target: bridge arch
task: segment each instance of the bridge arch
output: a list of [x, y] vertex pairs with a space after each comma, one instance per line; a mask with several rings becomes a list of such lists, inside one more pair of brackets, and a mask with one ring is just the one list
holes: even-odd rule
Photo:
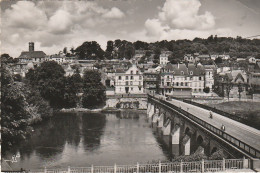
[[217, 147], [213, 147], [210, 153], [211, 154], [215, 153], [218, 149]]
[[197, 138], [197, 143], [198, 145], [202, 145], [202, 144], [204, 141], [201, 135], [200, 134]]

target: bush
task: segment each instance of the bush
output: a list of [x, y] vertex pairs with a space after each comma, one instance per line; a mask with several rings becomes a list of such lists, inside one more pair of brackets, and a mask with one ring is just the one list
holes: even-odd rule
[[206, 93], [209, 93], [210, 92], [210, 88], [208, 87], [206, 87], [202, 90]]

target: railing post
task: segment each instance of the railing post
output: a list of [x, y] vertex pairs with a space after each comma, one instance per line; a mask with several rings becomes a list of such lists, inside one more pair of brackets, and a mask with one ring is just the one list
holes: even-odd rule
[[44, 173], [47, 173], [47, 169], [48, 168], [44, 167]]
[[91, 168], [91, 173], [94, 173], [94, 168], [92, 163]]
[[223, 171], [225, 171], [226, 167], [225, 169], [225, 158], [223, 158], [222, 167], [223, 167]]
[[180, 166], [180, 173], [183, 173], [183, 164], [181, 159]]
[[243, 156], [243, 168], [242, 166], [243, 169], [248, 168], [249, 168], [248, 161], [248, 159], [245, 159], [245, 156]]
[[159, 161], [159, 173], [161, 173], [161, 161]]
[[204, 173], [204, 159], [202, 159], [201, 165], [202, 163], [201, 168], [201, 172]]
[[137, 168], [136, 173], [139, 173], [139, 163], [137, 161]]
[[118, 172], [117, 171], [117, 167], [115, 163], [114, 168], [114, 173]]
[[68, 166], [68, 173], [72, 172], [70, 170], [70, 166]]

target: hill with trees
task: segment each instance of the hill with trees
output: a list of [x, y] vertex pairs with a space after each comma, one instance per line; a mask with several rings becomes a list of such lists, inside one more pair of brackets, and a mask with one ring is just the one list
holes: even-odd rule
[[233, 57], [241, 58], [245, 58], [248, 56], [253, 56], [260, 59], [260, 39], [245, 39], [239, 36], [235, 38], [229, 37], [219, 37], [212, 35], [205, 39], [201, 38], [195, 38], [192, 40], [173, 40], [169, 41], [165, 40], [149, 43], [141, 41], [130, 42], [125, 40], [118, 39], [113, 41], [109, 40], [107, 43], [106, 51], [102, 50], [97, 42], [86, 42], [74, 50], [80, 59], [124, 59], [131, 59], [134, 55], [136, 50], [152, 51], [150, 52], [154, 54], [156, 60], [161, 51], [171, 51], [174, 53], [168, 57], [170, 62], [175, 62], [183, 58], [184, 54], [191, 54], [195, 53], [204, 54], [227, 54]]

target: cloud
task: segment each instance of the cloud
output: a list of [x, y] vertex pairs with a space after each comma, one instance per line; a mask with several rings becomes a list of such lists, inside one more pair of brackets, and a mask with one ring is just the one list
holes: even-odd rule
[[209, 29], [214, 27], [215, 23], [214, 17], [211, 13], [206, 11], [205, 14], [199, 14], [199, 9], [201, 5], [200, 1], [198, 0], [166, 0], [165, 4], [164, 5], [159, 13], [159, 18], [162, 23], [167, 24], [174, 28], [179, 29]]
[[33, 41], [38, 43], [34, 46], [36, 50], [47, 50], [47, 54], [57, 53], [66, 46], [77, 46], [81, 44], [85, 41], [95, 40], [100, 42], [104, 48], [107, 40], [112, 38], [108, 35], [101, 34], [108, 25], [109, 29], [105, 29], [106, 33], [108, 30], [115, 31], [116, 28], [120, 23], [119, 19], [126, 15], [117, 7], [106, 8], [99, 6], [96, 2], [82, 1], [65, 1], [45, 2], [41, 1], [37, 2], [33, 1], [17, 1], [16, 3], [11, 5], [12, 6], [1, 13], [3, 15], [2, 19], [2, 52], [10, 53], [12, 56], [16, 57], [20, 55], [21, 50], [28, 50], [28, 42]]
[[213, 32], [215, 24], [215, 17], [211, 13], [207, 11], [203, 14], [199, 14], [199, 11], [201, 4], [199, 0], [166, 0], [162, 8], [159, 8], [159, 11], [157, 17], [153, 19], [147, 19], [144, 25], [145, 26], [146, 34], [149, 40], [160, 40], [164, 39], [168, 40], [175, 39], [181, 39], [186, 38], [191, 39], [197, 36], [204, 36], [209, 33]]
[[71, 28], [72, 23], [71, 16], [67, 11], [62, 10], [58, 10], [49, 20], [48, 24], [48, 28], [51, 33], [58, 34], [63, 34], [69, 32]]
[[115, 7], [112, 8], [112, 9], [104, 14], [103, 13], [103, 17], [108, 18], [120, 18], [124, 17], [124, 13], [119, 9]]
[[46, 24], [47, 20], [47, 18], [44, 12], [38, 9], [33, 2], [27, 1], [18, 1], [16, 4], [12, 5], [12, 9], [7, 9], [4, 14], [3, 17], [5, 20], [3, 20], [4, 24], [14, 28], [17, 27], [17, 28], [32, 29], [40, 29]]

